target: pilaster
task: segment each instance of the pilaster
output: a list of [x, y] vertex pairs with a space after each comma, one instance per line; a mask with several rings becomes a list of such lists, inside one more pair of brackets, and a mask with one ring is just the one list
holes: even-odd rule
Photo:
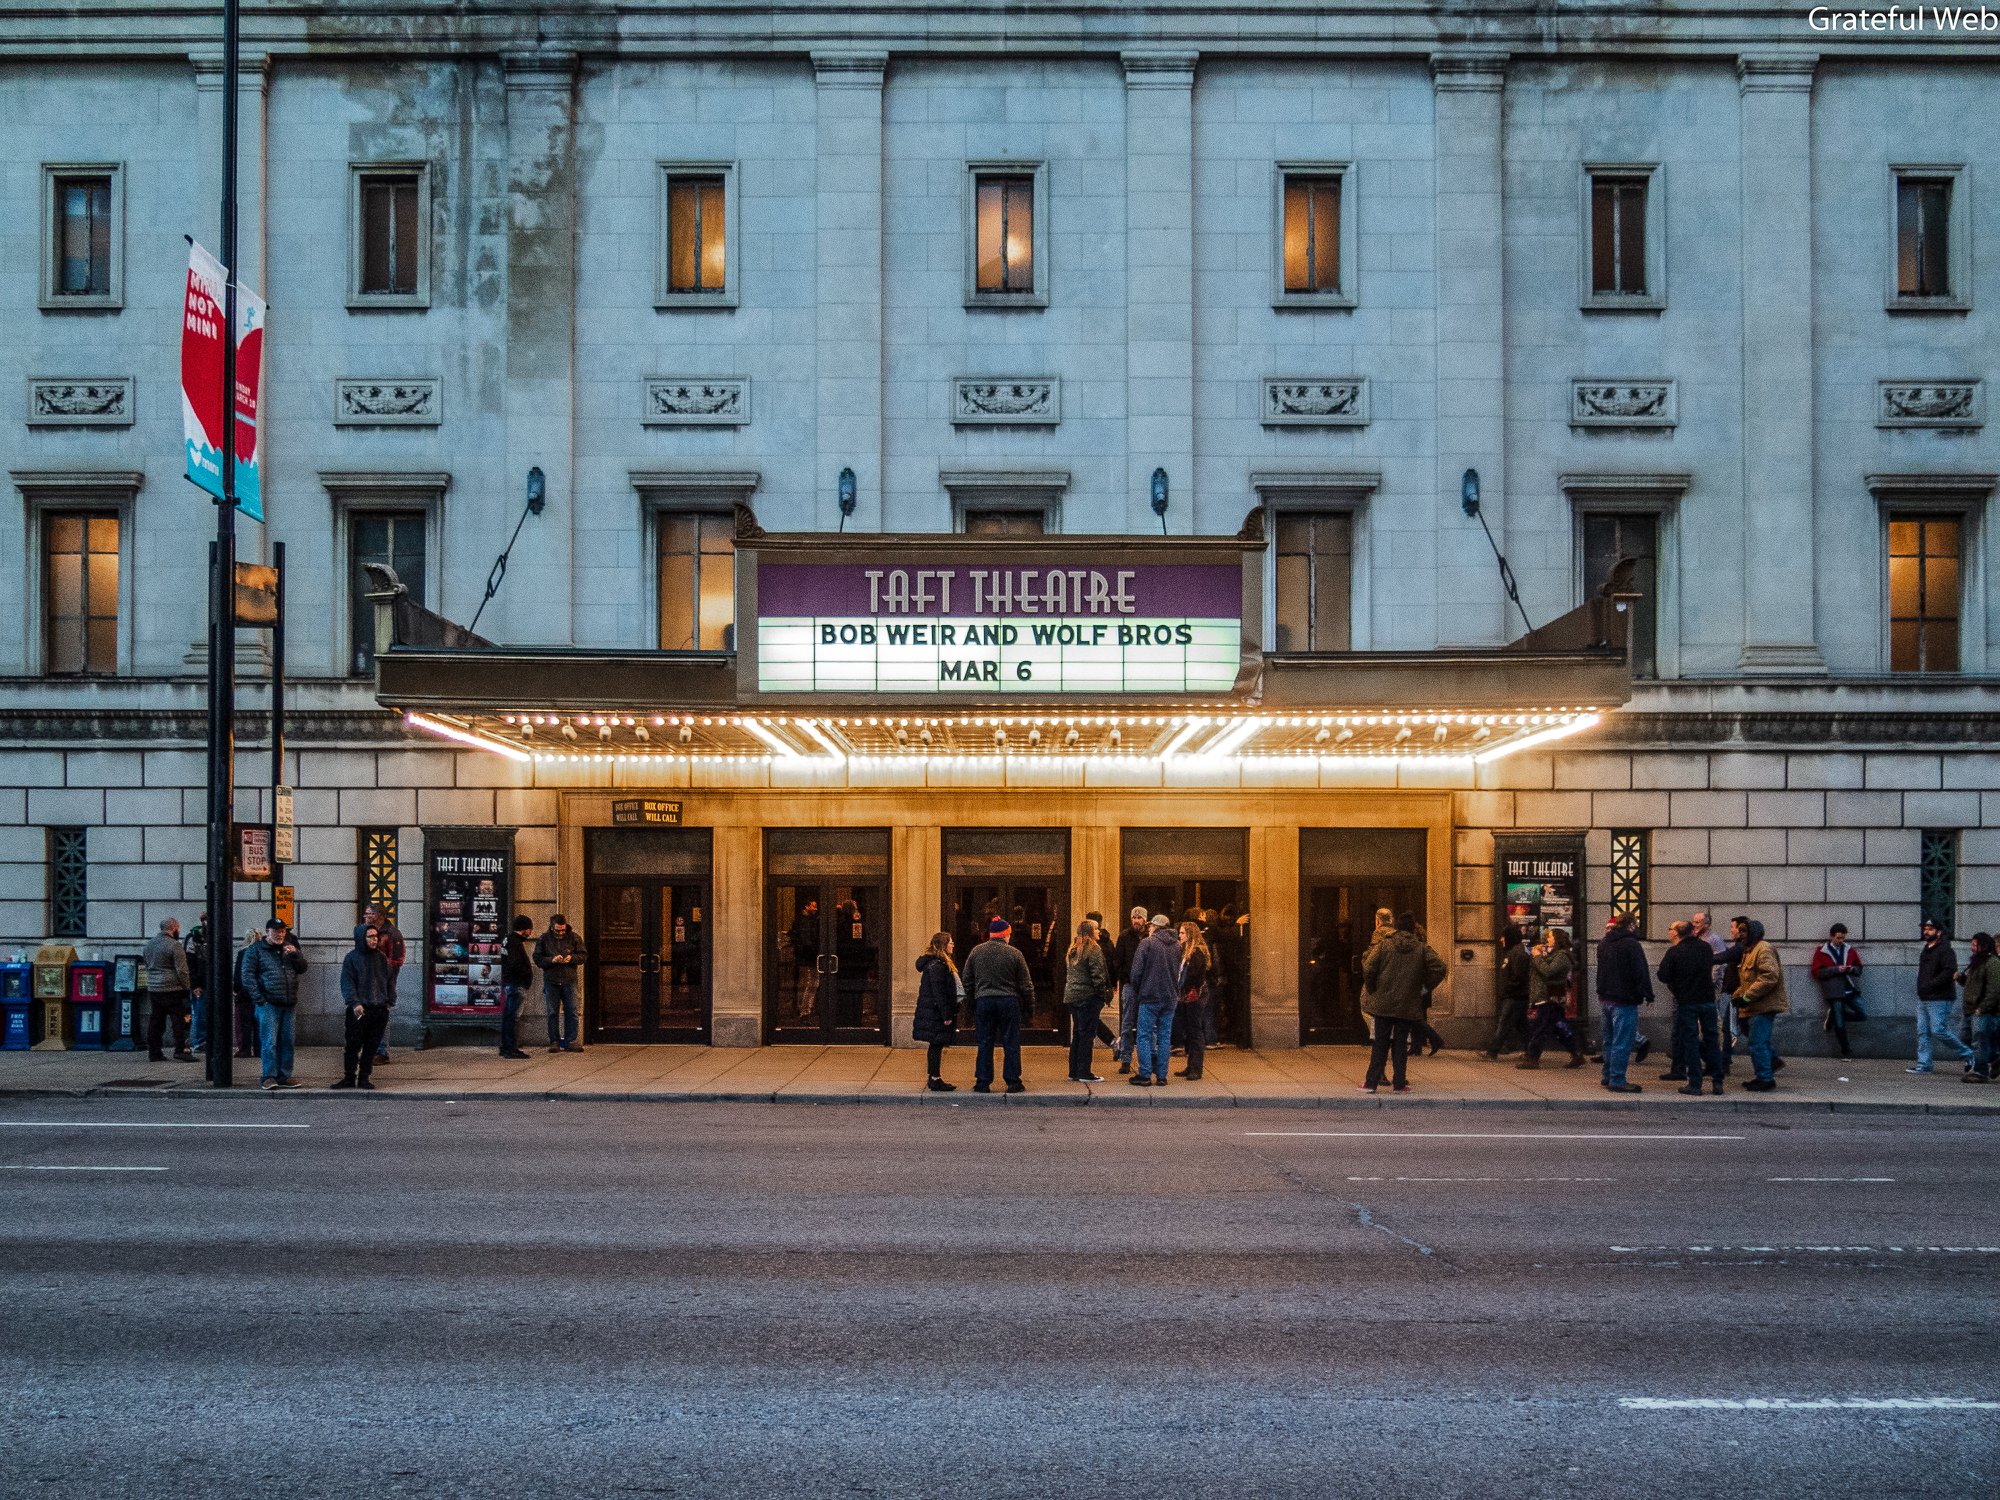
[[830, 51], [812, 53], [816, 85], [816, 287], [817, 291], [815, 521], [822, 530], [840, 527], [837, 487], [840, 470], [851, 467], [856, 477], [856, 512], [845, 524], [852, 530], [873, 531], [881, 529], [883, 329], [882, 274], [883, 190], [883, 99], [886, 53]]
[[1151, 511], [1150, 490], [1152, 471], [1164, 467], [1169, 483], [1168, 529], [1179, 534], [1194, 532], [1193, 152], [1192, 95], [1197, 54], [1190, 51], [1129, 51], [1122, 54], [1126, 81], [1127, 447], [1126, 515], [1129, 529], [1148, 532], [1161, 524]]

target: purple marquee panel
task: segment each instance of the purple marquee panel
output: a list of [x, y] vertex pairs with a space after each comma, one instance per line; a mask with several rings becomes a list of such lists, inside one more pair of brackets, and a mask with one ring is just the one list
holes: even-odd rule
[[1211, 619], [1241, 618], [1242, 578], [1239, 564], [1099, 564], [1079, 567], [1065, 560], [1037, 566], [942, 562], [934, 566], [763, 562], [758, 568], [758, 615], [765, 618], [830, 617], [924, 618], [1033, 615]]

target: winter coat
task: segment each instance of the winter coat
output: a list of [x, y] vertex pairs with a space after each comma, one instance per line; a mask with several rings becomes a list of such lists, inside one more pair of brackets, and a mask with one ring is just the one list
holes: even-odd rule
[[341, 996], [345, 1005], [384, 1008], [390, 1004], [392, 996], [389, 965], [378, 949], [369, 949], [364, 942], [357, 945], [344, 957], [340, 979]]
[[1533, 954], [1530, 959], [1528, 995], [1530, 1006], [1548, 1003], [1566, 1003], [1574, 966], [1571, 954], [1566, 950], [1551, 949], [1545, 952]]
[[1765, 940], [1763, 924], [1753, 922], [1750, 926], [1750, 941], [1741, 960], [1739, 985], [1734, 997], [1737, 1009], [1744, 1016], [1787, 1014], [1789, 1007], [1783, 968], [1775, 949]]
[[1112, 972], [1114, 982], [1121, 985], [1128, 984], [1131, 980], [1133, 966], [1138, 948], [1149, 934], [1134, 930], [1129, 925], [1119, 935], [1114, 946], [1115, 957]]
[[1637, 935], [1622, 927], [1614, 927], [1600, 940], [1597, 956], [1596, 991], [1599, 1002], [1607, 1004], [1633, 1004], [1650, 1003], [1655, 997], [1649, 965]]
[[919, 1042], [950, 1044], [955, 1041], [955, 1031], [960, 1003], [959, 980], [950, 963], [940, 954], [927, 952], [916, 958], [916, 967], [921, 977], [912, 1030], [913, 1038]]
[[179, 939], [160, 933], [149, 940], [143, 951], [142, 960], [146, 969], [149, 992], [186, 992], [190, 987], [190, 967], [185, 949]]
[[1076, 961], [1069, 964], [1065, 974], [1064, 1001], [1066, 1005], [1103, 1005], [1109, 998], [1110, 984], [1108, 967], [1100, 947], [1093, 940]]
[[1836, 959], [1831, 942], [1815, 949], [1810, 966], [1811, 976], [1819, 986], [1823, 995], [1829, 1002], [1845, 998], [1858, 991], [1857, 977], [1865, 966], [1857, 946], [1851, 944], [1843, 944], [1841, 957]]
[[525, 939], [518, 933], [510, 933], [506, 941], [505, 951], [501, 967], [501, 978], [504, 985], [525, 990], [532, 985], [534, 970], [532, 960]]
[[1955, 997], [1954, 978], [1957, 968], [1955, 951], [1949, 941], [1941, 940], [1923, 947], [1918, 960], [1916, 982], [1916, 996], [1921, 1001], [1950, 1001]]
[[1211, 998], [1209, 986], [1210, 967], [1207, 955], [1195, 950], [1185, 956], [1179, 968], [1178, 987], [1182, 1004], [1198, 1004], [1206, 1002]]
[[548, 981], [559, 983], [573, 983], [584, 960], [585, 950], [579, 934], [572, 928], [560, 935], [551, 928], [540, 936], [533, 951], [533, 961], [536, 967], [543, 970]]
[[307, 960], [294, 948], [279, 948], [264, 937], [247, 949], [241, 962], [244, 988], [253, 1003], [270, 1005], [283, 1009], [292, 1009], [297, 1003], [298, 978], [307, 969]]
[[1374, 945], [1367, 956], [1363, 975], [1365, 990], [1361, 1003], [1364, 1011], [1379, 1018], [1415, 1021], [1424, 1018], [1426, 994], [1442, 982], [1447, 972], [1441, 957], [1413, 933], [1396, 930]]
[[1025, 1007], [1033, 1004], [1035, 992], [1032, 977], [1025, 958], [1011, 943], [995, 938], [990, 938], [974, 947], [962, 966], [961, 977], [967, 996], [974, 1001], [987, 996], [1012, 996]]
[[1133, 959], [1128, 983], [1132, 984], [1138, 1004], [1162, 1008], [1177, 1005], [1179, 1001], [1178, 977], [1180, 962], [1178, 935], [1171, 928], [1161, 927], [1156, 929], [1139, 944]]
[[1659, 966], [1657, 976], [1671, 994], [1676, 1005], [1714, 1006], [1715, 998], [1713, 971], [1713, 953], [1705, 941], [1691, 934], [1671, 945]]
[[1967, 1016], [1981, 1015], [2000, 1016], [2000, 955], [1989, 954], [1971, 961], [1966, 974], [1964, 993], [1964, 1011]]
[[1506, 950], [1501, 961], [1499, 979], [1499, 995], [1503, 1004], [1527, 1004], [1530, 992], [1530, 952], [1525, 943], [1516, 942]]

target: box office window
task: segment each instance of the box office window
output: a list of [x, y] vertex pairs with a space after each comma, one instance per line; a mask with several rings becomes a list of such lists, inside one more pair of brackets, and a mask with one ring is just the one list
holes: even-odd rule
[[664, 650], [725, 651], [734, 647], [734, 534], [732, 517], [725, 513], [668, 513], [658, 517], [659, 646]]
[[43, 583], [44, 670], [49, 676], [111, 675], [118, 669], [120, 520], [115, 511], [50, 512], [43, 515]]

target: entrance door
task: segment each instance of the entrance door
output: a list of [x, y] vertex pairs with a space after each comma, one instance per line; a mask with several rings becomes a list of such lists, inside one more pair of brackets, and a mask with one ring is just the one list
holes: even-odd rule
[[1371, 940], [1376, 909], [1414, 913], [1420, 926], [1425, 922], [1426, 832], [1420, 829], [1301, 829], [1300, 1011], [1302, 1044], [1365, 1043], [1369, 1035], [1360, 1005], [1362, 965]]
[[586, 969], [586, 1008], [589, 1035], [594, 1041], [708, 1043], [711, 1039], [711, 893], [708, 834], [706, 829], [593, 829], [587, 835]]
[[890, 896], [887, 830], [770, 829], [766, 831], [765, 956], [767, 1037], [774, 1042], [887, 1044], [889, 1006], [886, 964], [893, 956], [888, 916]]
[[1069, 830], [946, 830], [943, 835], [944, 860], [942, 930], [953, 934], [956, 960], [962, 966], [973, 947], [987, 939], [992, 918], [1001, 916], [1011, 924], [1010, 941], [1027, 962], [1036, 995], [1023, 1016], [1023, 1039], [1035, 1043], [1055, 1043], [1065, 1039], [1067, 1014], [1062, 1002], [1063, 961], [1070, 935], [1064, 923], [1069, 891]]
[[1194, 920], [1201, 928], [1212, 954], [1211, 990], [1216, 1041], [1243, 1046], [1250, 1045], [1249, 986], [1250, 921], [1247, 873], [1247, 831], [1240, 828], [1182, 828], [1121, 830], [1121, 904], [1113, 939], [1125, 926], [1130, 908], [1143, 905], [1149, 914], [1164, 912], [1177, 927], [1183, 920]]

